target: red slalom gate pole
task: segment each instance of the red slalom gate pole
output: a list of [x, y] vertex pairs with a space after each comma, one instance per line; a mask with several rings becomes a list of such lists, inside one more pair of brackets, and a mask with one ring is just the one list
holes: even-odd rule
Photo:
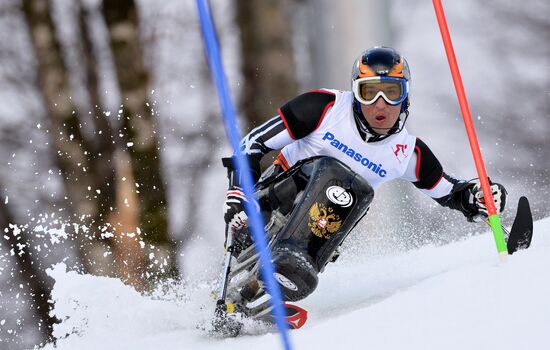
[[508, 253], [501, 222], [495, 206], [494, 201], [478, 141], [470, 110], [465, 93], [451, 38], [448, 28], [443, 8], [440, 0], [433, 0], [433, 3], [446, 53], [459, 103], [475, 164], [488, 212], [488, 220], [493, 233], [500, 259], [506, 261]]

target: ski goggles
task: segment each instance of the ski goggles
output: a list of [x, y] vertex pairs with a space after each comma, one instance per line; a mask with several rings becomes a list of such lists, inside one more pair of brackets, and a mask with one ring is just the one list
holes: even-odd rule
[[395, 77], [379, 76], [371, 77], [360, 78], [353, 81], [353, 92], [357, 100], [361, 103], [367, 105], [375, 103], [380, 96], [390, 105], [397, 105], [404, 101], [408, 94], [408, 82], [404, 79]]

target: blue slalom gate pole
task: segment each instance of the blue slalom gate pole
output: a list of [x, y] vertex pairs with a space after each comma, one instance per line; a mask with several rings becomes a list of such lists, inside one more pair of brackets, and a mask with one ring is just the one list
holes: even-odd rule
[[[223, 119], [227, 135], [230, 141], [235, 155], [237, 171], [241, 174], [243, 190], [247, 198], [254, 198], [254, 184], [247, 158], [240, 151], [240, 142], [241, 138], [237, 129], [237, 117], [230, 96], [222, 63], [219, 45], [208, 0], [196, 0], [204, 43], [212, 77], [215, 83], [223, 115]], [[271, 297], [270, 301], [273, 307], [273, 313], [285, 350], [291, 350], [288, 334], [288, 326], [285, 320], [285, 314], [282, 304], [281, 292], [278, 284], [273, 277], [275, 271], [271, 261], [271, 254], [268, 248], [263, 219], [255, 209], [252, 201], [247, 201], [244, 206], [249, 216], [248, 222], [255, 242], [255, 246], [258, 253], [263, 280], [266, 284], [267, 290]]]

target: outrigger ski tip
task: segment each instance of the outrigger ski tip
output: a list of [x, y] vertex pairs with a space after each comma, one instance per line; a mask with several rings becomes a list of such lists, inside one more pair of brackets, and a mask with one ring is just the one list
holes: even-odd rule
[[522, 195], [519, 200], [516, 216], [511, 229], [508, 235], [507, 247], [509, 255], [515, 253], [516, 251], [529, 248], [532, 239], [533, 231], [533, 219], [528, 199]]
[[239, 335], [243, 326], [242, 322], [238, 318], [234, 311], [234, 304], [226, 304], [222, 302], [218, 301], [215, 311], [214, 317], [212, 320], [212, 334], [216, 334], [225, 337], [235, 337]]

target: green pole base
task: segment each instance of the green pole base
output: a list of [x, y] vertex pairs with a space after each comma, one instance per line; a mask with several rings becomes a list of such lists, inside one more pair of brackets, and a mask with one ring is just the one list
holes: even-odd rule
[[491, 227], [496, 244], [497, 250], [502, 259], [503, 256], [507, 256], [508, 252], [507, 245], [505, 241], [504, 234], [501, 223], [500, 218], [498, 214], [495, 214], [488, 217], [490, 227]]

